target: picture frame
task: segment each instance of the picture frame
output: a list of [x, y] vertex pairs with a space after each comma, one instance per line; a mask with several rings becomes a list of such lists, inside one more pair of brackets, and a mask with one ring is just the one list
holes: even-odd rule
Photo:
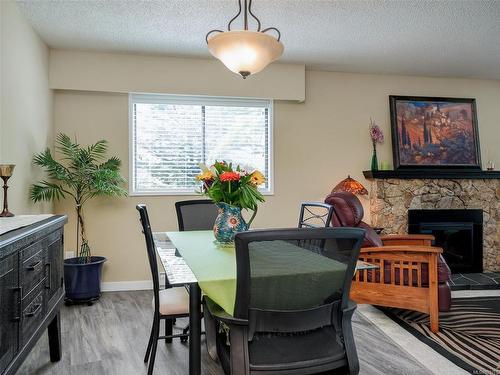
[[476, 100], [471, 98], [424, 97], [420, 96], [399, 96], [391, 95], [389, 98], [394, 169], [414, 169], [418, 170], [427, 169], [481, 169], [481, 160], [477, 118]]

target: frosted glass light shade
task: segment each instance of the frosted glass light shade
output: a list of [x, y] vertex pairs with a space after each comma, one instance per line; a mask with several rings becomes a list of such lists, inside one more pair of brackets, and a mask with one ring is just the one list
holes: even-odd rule
[[217, 34], [208, 40], [208, 48], [212, 55], [218, 59], [231, 71], [241, 75], [244, 79], [249, 75], [254, 74], [259, 72], [272, 62], [276, 60], [283, 54], [284, 48], [283, 44], [274, 37], [261, 32], [242, 30], [238, 31], [230, 31]]

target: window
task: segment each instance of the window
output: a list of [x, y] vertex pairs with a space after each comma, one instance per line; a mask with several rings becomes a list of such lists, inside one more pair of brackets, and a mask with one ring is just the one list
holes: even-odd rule
[[181, 96], [165, 95], [131, 94], [129, 100], [130, 144], [130, 194], [135, 195], [176, 194], [192, 194], [201, 186], [194, 178], [200, 172], [199, 163], [210, 165], [216, 160], [223, 160], [240, 164], [249, 170], [258, 169], [267, 176], [266, 184], [261, 189], [263, 193], [272, 193], [272, 162], [271, 157], [272, 121], [272, 100]]

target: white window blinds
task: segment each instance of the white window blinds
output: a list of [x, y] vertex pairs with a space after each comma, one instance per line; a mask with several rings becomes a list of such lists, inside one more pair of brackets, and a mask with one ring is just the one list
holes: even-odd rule
[[191, 194], [201, 186], [194, 178], [200, 171], [198, 163], [212, 164], [216, 160], [223, 160], [239, 164], [250, 170], [258, 169], [266, 175], [267, 181], [262, 189], [264, 193], [271, 192], [272, 177], [271, 172], [272, 100], [201, 97], [163, 95], [130, 94], [130, 172], [131, 194]]

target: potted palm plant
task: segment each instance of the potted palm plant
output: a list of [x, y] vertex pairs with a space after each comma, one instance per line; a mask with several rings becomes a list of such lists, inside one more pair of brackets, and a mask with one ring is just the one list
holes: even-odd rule
[[107, 141], [101, 140], [92, 145], [84, 147], [73, 141], [66, 135], [61, 133], [57, 135], [55, 151], [60, 155], [59, 161], [55, 159], [49, 148], [34, 156], [33, 163], [45, 169], [50, 181], [41, 181], [31, 186], [30, 197], [33, 202], [58, 200], [70, 197], [74, 201], [77, 220], [76, 225], [76, 257], [64, 260], [64, 269], [66, 297], [69, 301], [84, 301], [88, 302], [99, 298], [102, 266], [106, 258], [99, 256], [92, 256], [86, 233], [83, 212], [84, 204], [93, 198], [100, 196], [127, 196], [126, 191], [121, 187], [125, 181], [120, 174], [121, 161], [116, 157], [112, 157], [106, 160], [108, 145]]

